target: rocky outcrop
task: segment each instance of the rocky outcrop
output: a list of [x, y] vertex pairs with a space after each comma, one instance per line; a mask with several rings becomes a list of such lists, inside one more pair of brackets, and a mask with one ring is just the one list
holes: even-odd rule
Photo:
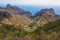
[[32, 15], [30, 12], [26, 11], [25, 11], [22, 9], [15, 6], [11, 6], [10, 4], [7, 4], [6, 9], [7, 9], [14, 12], [15, 14], [24, 15], [28, 17], [31, 17]]
[[[59, 19], [60, 17], [57, 15], [55, 13], [53, 9], [54, 8], [49, 8], [51, 9], [42, 9], [42, 10], [37, 12], [34, 17], [33, 19], [36, 20], [34, 19], [38, 20], [39, 23], [39, 20], [41, 24], [42, 21], [42, 25], [43, 24], [47, 24], [46, 23], [55, 21]], [[41, 22], [40, 20], [41, 20], [42, 20]]]
[[15, 6], [13, 6], [9, 4], [7, 4], [6, 9], [13, 10], [19, 10], [21, 9]]
[[32, 20], [30, 19], [32, 15], [31, 14], [30, 12], [26, 11], [25, 11], [22, 9], [18, 7], [10, 5], [11, 4], [7, 4], [6, 8], [0, 8], [0, 19], [1, 17], [0, 21], [4, 22], [2, 23], [10, 24], [8, 23], [12, 24], [10, 23], [16, 24], [22, 22], [22, 23], [27, 24], [26, 22], [30, 22]]
[[53, 9], [54, 8], [49, 8], [51, 9], [43, 9], [35, 14], [35, 16], [39, 16], [42, 17], [40, 16], [47, 18], [49, 20], [56, 20], [58, 17], [55, 13]]

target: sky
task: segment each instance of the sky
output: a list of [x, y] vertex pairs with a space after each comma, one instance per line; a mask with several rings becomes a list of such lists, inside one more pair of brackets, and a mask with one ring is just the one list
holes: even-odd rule
[[60, 0], [0, 0], [0, 4], [1, 6], [9, 4], [17, 6], [25, 10], [25, 11], [29, 11], [33, 14], [40, 10], [44, 8], [53, 8], [54, 9], [56, 13], [60, 15]]

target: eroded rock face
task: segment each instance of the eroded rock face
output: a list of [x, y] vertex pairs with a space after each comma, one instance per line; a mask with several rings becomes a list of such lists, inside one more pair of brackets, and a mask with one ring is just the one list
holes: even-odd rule
[[55, 13], [53, 9], [54, 8], [49, 8], [51, 9], [42, 9], [42, 10], [37, 12], [33, 18], [36, 22], [37, 19], [37, 23], [40, 25], [41, 24], [47, 24], [48, 22], [52, 22], [57, 20], [60, 19], [60, 17], [57, 15]]
[[[18, 7], [10, 5], [11, 4], [7, 4], [6, 8], [0, 8], [0, 18], [2, 18], [2, 19], [4, 23], [9, 22], [13, 22], [11, 23], [15, 24], [19, 22], [25, 23], [25, 19], [27, 23], [28, 20], [28, 22], [32, 19], [30, 19], [32, 15], [31, 14], [30, 12], [26, 11], [25, 11], [22, 9]], [[2, 20], [0, 20], [0, 21], [1, 21]]]
[[43, 9], [35, 14], [35, 17], [39, 17], [38, 16], [46, 18], [48, 21], [53, 21], [58, 19], [58, 15], [57, 17], [53, 9], [54, 8], [49, 8], [51, 9]]
[[14, 14], [24, 15], [30, 18], [31, 16], [32, 18], [32, 14], [30, 12], [26, 11], [25, 11], [22, 9], [18, 7], [10, 5], [11, 4], [7, 4], [6, 9], [7, 9], [14, 12]]
[[7, 18], [12, 17], [8, 12], [0, 11], [0, 17], [4, 17]]
[[3, 11], [0, 11], [0, 23], [11, 24], [12, 24], [11, 20], [9, 19], [13, 17], [12, 16], [9, 12], [4, 11], [6, 12]]

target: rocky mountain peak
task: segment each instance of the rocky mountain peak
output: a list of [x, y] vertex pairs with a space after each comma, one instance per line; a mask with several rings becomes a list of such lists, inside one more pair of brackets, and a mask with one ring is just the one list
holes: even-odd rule
[[45, 18], [47, 22], [51, 22], [56, 20], [60, 18], [60, 17], [58, 17], [55, 13], [53, 8], [49, 8], [51, 9], [43, 9], [39, 11], [35, 14], [34, 19], [38, 20], [39, 18], [39, 21], [42, 17], [44, 20], [41, 21], [44, 21], [43, 24], [45, 21]]
[[22, 9], [18, 7], [10, 5], [11, 4], [7, 4], [6, 9], [7, 9], [14, 12], [16, 14], [23, 15], [27, 15], [25, 16], [31, 17], [32, 16], [30, 12], [26, 11], [25, 11]]
[[9, 4], [7, 4], [6, 9], [12, 8], [13, 7]]
[[51, 16], [55, 16], [55, 12], [54, 12], [53, 8], [49, 8], [51, 9], [43, 9], [39, 11], [34, 15], [36, 16], [40, 16], [38, 15], [42, 16], [46, 15]]
[[23, 10], [15, 6], [13, 6], [9, 4], [7, 4], [6, 9], [15, 10]]

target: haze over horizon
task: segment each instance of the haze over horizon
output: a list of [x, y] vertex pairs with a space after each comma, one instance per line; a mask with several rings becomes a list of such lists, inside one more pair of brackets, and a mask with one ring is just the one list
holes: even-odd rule
[[55, 10], [56, 14], [59, 14], [60, 16], [60, 10], [59, 12], [60, 8], [60, 0], [7, 0], [3, 1], [5, 0], [0, 0], [0, 5], [3, 6], [7, 6], [5, 5], [10, 4], [21, 8], [25, 10], [26, 11], [30, 11], [34, 16], [34, 12], [35, 14], [36, 12], [41, 10], [42, 9], [49, 8], [53, 8]]

